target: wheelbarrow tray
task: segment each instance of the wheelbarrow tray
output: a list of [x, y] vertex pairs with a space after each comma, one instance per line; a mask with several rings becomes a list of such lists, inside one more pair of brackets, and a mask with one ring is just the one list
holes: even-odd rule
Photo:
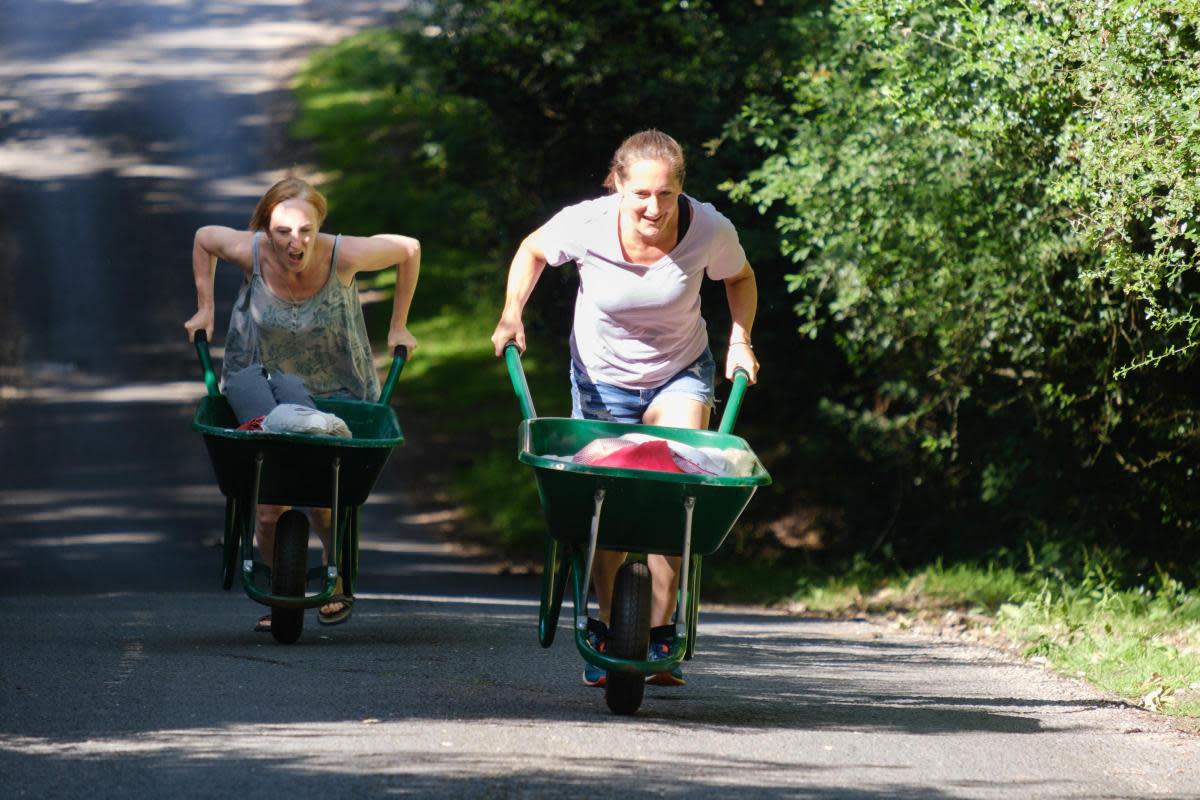
[[[566, 418], [540, 417], [523, 420], [518, 430], [518, 459], [533, 467], [548, 531], [557, 541], [587, 545], [597, 488], [605, 489], [598, 539], [598, 548], [677, 555], [682, 552], [685, 515], [683, 498], [688, 494], [696, 499], [692, 525], [692, 554], [709, 555], [718, 550], [758, 487], [770, 483], [770, 476], [744, 439], [730, 433]], [[630, 433], [651, 435], [697, 447], [733, 448], [750, 454], [753, 466], [748, 476], [722, 477], [569, 463], [549, 456], [570, 457], [594, 439], [619, 436]]]
[[227, 497], [246, 497], [253, 485], [256, 455], [261, 452], [263, 457], [259, 502], [279, 505], [332, 506], [331, 466], [335, 458], [341, 459], [338, 474], [338, 503], [357, 507], [365, 502], [393, 448], [404, 441], [394, 410], [388, 405], [352, 400], [316, 400], [318, 410], [334, 414], [347, 423], [353, 437], [236, 430], [237, 421], [225, 397], [209, 395], [201, 398], [191, 427], [202, 434], [222, 493]]

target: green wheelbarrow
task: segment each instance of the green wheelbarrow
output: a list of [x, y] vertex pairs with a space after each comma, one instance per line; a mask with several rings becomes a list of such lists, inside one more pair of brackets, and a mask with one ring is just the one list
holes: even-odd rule
[[[395, 348], [391, 368], [377, 402], [317, 399], [317, 409], [339, 416], [348, 426], [353, 437], [237, 430], [238, 422], [225, 397], [220, 394], [204, 331], [199, 331], [195, 343], [207, 389], [196, 410], [191, 427], [202, 434], [221, 491], [226, 499], [222, 562], [222, 585], [228, 591], [241, 571], [243, 587], [250, 598], [272, 608], [271, 634], [280, 643], [291, 644], [301, 636], [305, 609], [325, 605], [335, 593], [339, 575], [346, 593], [353, 594], [358, 570], [359, 514], [393, 448], [403, 442], [403, 435], [389, 403], [408, 353], [403, 346]], [[261, 504], [330, 508], [331, 516], [329, 564], [308, 569], [307, 556], [309, 533], [307, 516], [293, 508], [280, 516], [277, 524], [272, 567], [254, 559], [256, 507]], [[306, 593], [310, 581], [323, 588], [316, 593]]]
[[[694, 655], [702, 558], [717, 551], [757, 489], [772, 480], [745, 440], [731, 434], [749, 379], [744, 371], [738, 370], [718, 431], [688, 429], [564, 418], [537, 417], [515, 343], [505, 348], [506, 364], [524, 418], [518, 429], [518, 460], [533, 468], [546, 523], [539, 618], [539, 640], [544, 648], [553, 644], [568, 576], [573, 578], [575, 646], [586, 661], [607, 671], [604, 696], [614, 714], [632, 715], [641, 706], [647, 674], [668, 671]], [[672, 473], [571, 463], [568, 459], [593, 440], [637, 432], [676, 441], [688, 446], [743, 450], [749, 474], [733, 477]], [[651, 575], [643, 557], [647, 552], [682, 558], [673, 643], [666, 658], [649, 661]], [[614, 585], [607, 652], [599, 652], [587, 640], [588, 598], [593, 560], [597, 548], [635, 553], [619, 570]]]

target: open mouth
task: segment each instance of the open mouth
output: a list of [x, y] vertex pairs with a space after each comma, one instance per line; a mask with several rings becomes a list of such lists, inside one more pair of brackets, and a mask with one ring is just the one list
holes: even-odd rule
[[287, 256], [289, 263], [295, 266], [301, 265], [305, 253], [302, 251], [296, 252], [292, 251], [288, 251]]

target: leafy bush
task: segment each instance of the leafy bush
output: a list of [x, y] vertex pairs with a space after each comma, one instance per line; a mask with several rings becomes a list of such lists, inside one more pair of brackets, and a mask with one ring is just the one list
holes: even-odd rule
[[[1187, 315], [1170, 318], [1164, 309], [1189, 309], [1182, 276], [1192, 265], [1184, 220], [1193, 188], [1173, 191], [1191, 155], [1132, 152], [1148, 112], [1162, 131], [1195, 123], [1195, 115], [1165, 109], [1191, 96], [1192, 25], [1165, 13], [1141, 17], [1126, 4], [991, 2], [946, 4], [932, 0], [842, 0], [804, 22], [813, 47], [792, 72], [785, 97], [755, 96], [729, 128], [729, 136], [755, 142], [766, 159], [729, 188], [735, 196], [774, 216], [784, 252], [798, 267], [788, 278], [802, 335], [832, 337], [854, 371], [854, 384], [832, 393], [825, 414], [905, 471], [916, 513], [907, 515], [909, 552], [986, 550], [1040, 532], [1138, 543], [1139, 555], [1183, 560], [1196, 542], [1196, 505], [1188, 488], [1195, 454], [1195, 401], [1184, 388], [1188, 363], [1163, 364], [1155, 372], [1126, 377], [1119, 369], [1165, 343], [1163, 335], [1191, 324]], [[1156, 207], [1180, 216], [1145, 226], [1146, 236], [1125, 238], [1125, 249], [1108, 247]], [[1157, 77], [1150, 93], [1159, 110], [1138, 107], [1133, 87], [1146, 76]], [[1112, 24], [1121, 48], [1099, 49], [1086, 43]], [[1163, 52], [1174, 53], [1169, 70], [1153, 66]]]
[[322, 165], [333, 169], [334, 209], [363, 227], [401, 227], [429, 240], [473, 248], [504, 260], [524, 235], [562, 205], [600, 193], [612, 151], [627, 134], [656, 126], [675, 135], [690, 153], [689, 189], [709, 194], [730, 170], [728, 156], [710, 159], [700, 145], [720, 135], [724, 123], [751, 90], [775, 85], [785, 61], [790, 18], [808, 4], [796, 2], [761, 4], [704, 0], [612, 3], [601, 13], [582, 0], [461, 3], [439, 0], [403, 16], [395, 28], [370, 31], [324, 51], [311, 61], [296, 86], [305, 110], [296, 134], [315, 140]]
[[1073, 219], [1080, 233], [1103, 254], [1094, 274], [1139, 300], [1145, 319], [1169, 335], [1159, 353], [1143, 352], [1135, 365], [1157, 363], [1161, 358], [1189, 354], [1200, 341], [1200, 320], [1194, 313], [1198, 283], [1196, 274], [1197, 214], [1200, 206], [1200, 7], [1195, 3], [1135, 3], [1106, 0], [1102, 2], [1073, 2], [1069, 8], [1076, 30], [1066, 48], [1073, 86], [1083, 107], [1064, 154], [1077, 160], [1077, 178], [1064, 184], [1062, 195], [1081, 211]]

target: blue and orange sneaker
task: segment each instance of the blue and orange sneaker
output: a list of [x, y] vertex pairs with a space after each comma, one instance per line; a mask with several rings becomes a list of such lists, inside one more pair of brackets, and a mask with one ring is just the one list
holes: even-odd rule
[[[649, 661], [661, 660], [668, 657], [675, 637], [673, 625], [665, 625], [650, 629], [651, 638], [648, 656]], [[667, 672], [648, 673], [644, 682], [651, 685], [668, 686], [683, 686], [686, 682], [683, 676], [681, 665], [676, 665], [673, 669]]]
[[[589, 618], [587, 624], [587, 639], [593, 648], [602, 653], [606, 652], [607, 647], [608, 629], [606, 624], [598, 620]], [[584, 685], [590, 687], [604, 687], [606, 683], [606, 671], [590, 663], [585, 661], [583, 676]]]

